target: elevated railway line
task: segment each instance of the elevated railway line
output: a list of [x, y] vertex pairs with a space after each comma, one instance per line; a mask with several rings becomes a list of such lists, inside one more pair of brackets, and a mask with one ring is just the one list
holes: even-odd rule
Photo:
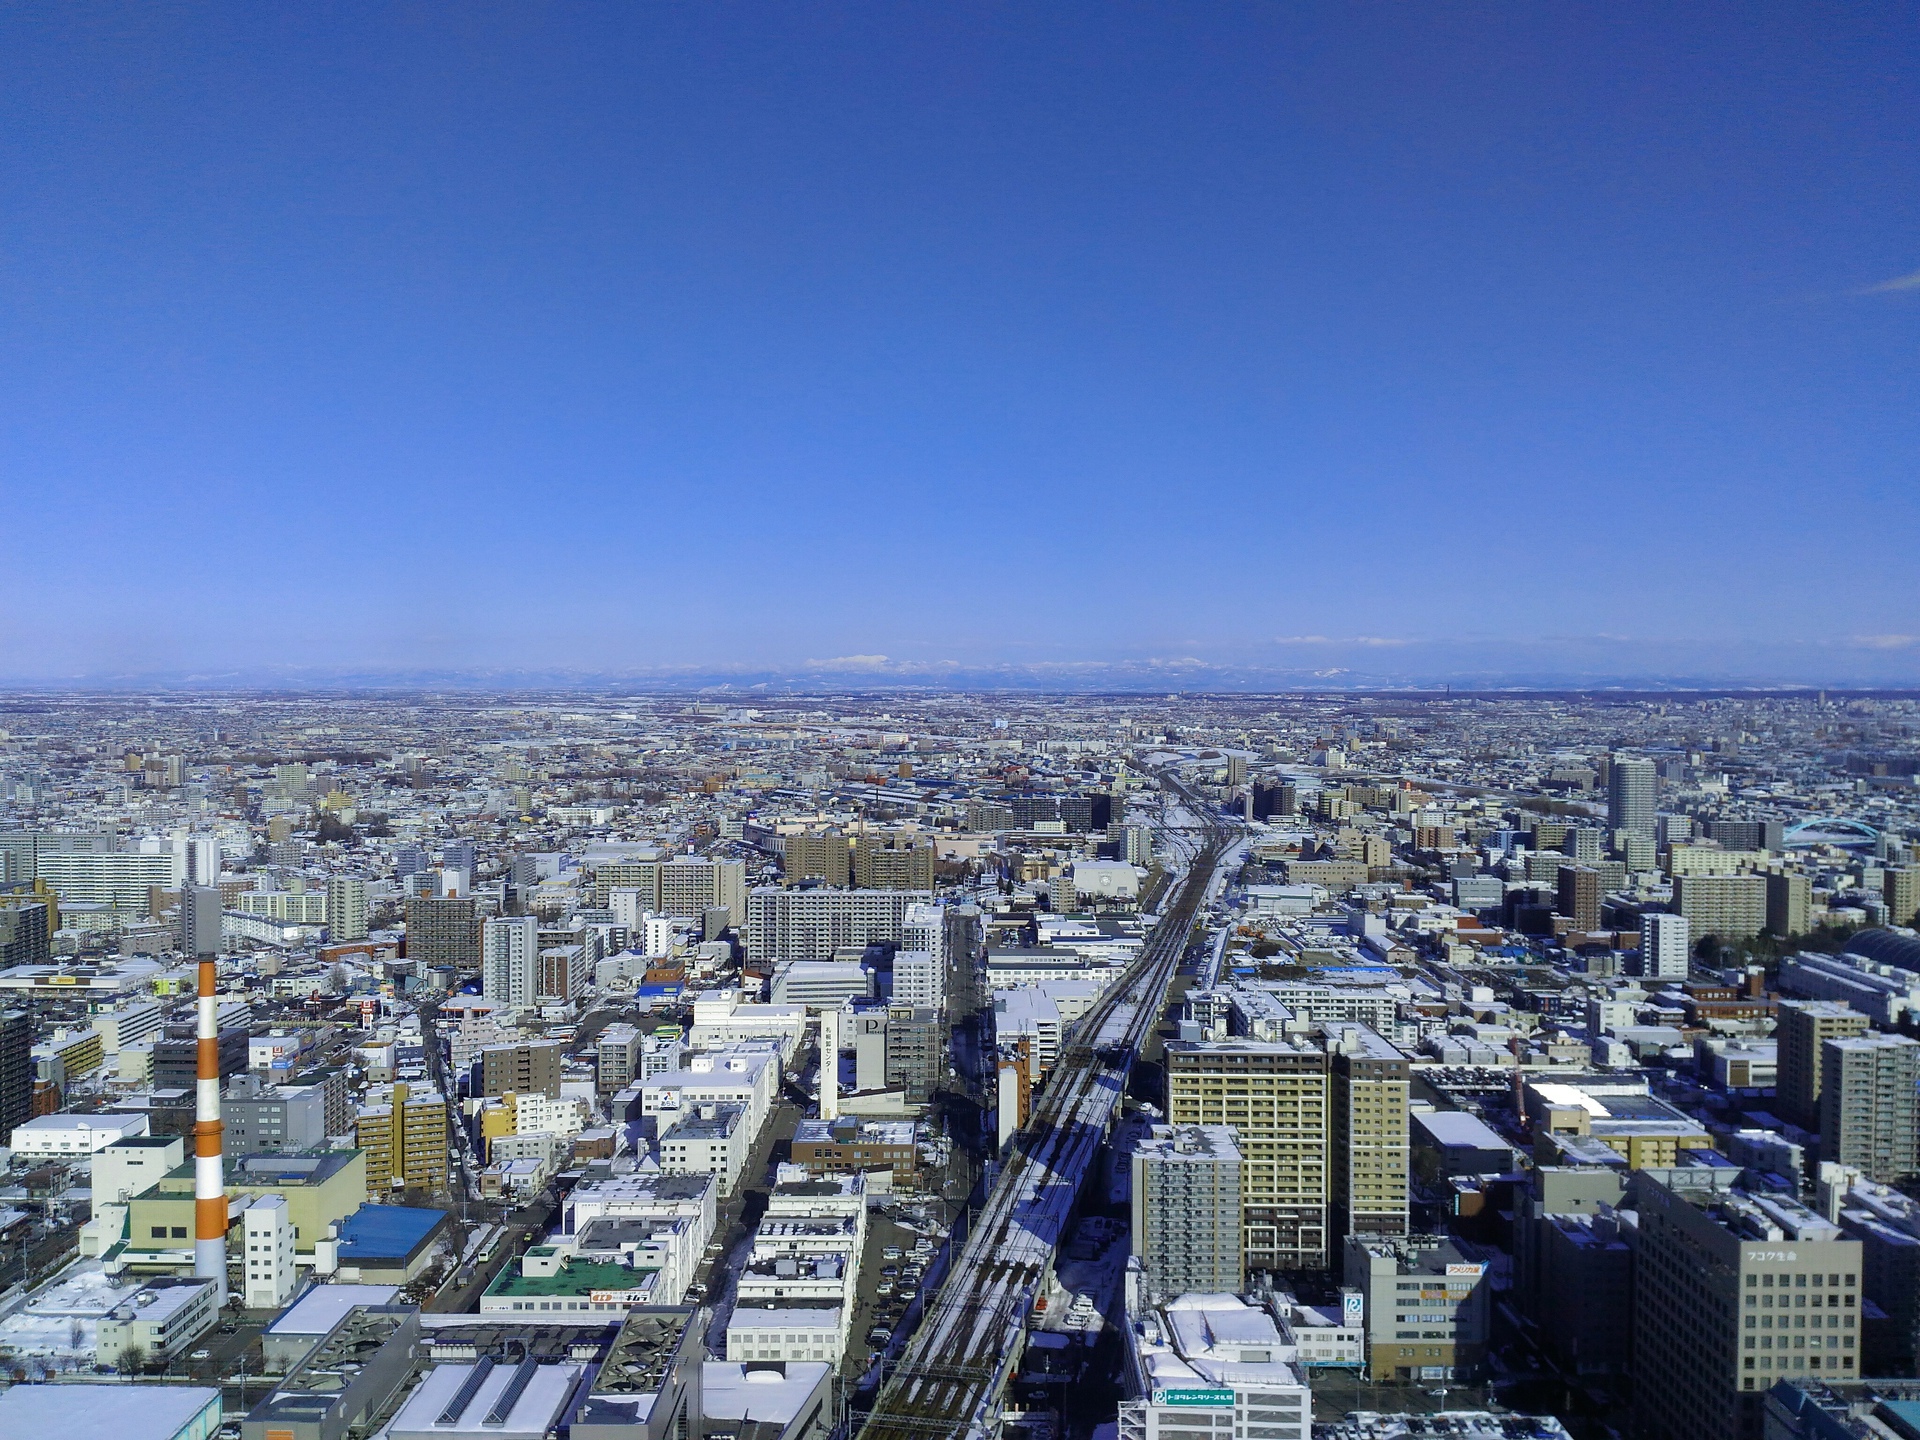
[[1167, 772], [1160, 782], [1180, 797], [1195, 822], [1181, 838], [1191, 864], [1136, 960], [1068, 1034], [1028, 1125], [1016, 1137], [1006, 1165], [942, 1285], [883, 1386], [860, 1432], [861, 1440], [919, 1440], [990, 1435], [998, 1402], [1021, 1348], [1026, 1318], [1043, 1284], [1089, 1163], [1113, 1120], [1136, 1054], [1162, 1013], [1168, 990], [1222, 858], [1231, 846], [1233, 832]]

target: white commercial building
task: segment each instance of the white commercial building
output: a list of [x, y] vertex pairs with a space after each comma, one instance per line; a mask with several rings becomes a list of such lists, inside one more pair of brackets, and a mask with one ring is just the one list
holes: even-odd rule
[[1124, 1329], [1137, 1399], [1120, 1402], [1119, 1440], [1231, 1440], [1252, 1435], [1271, 1440], [1311, 1440], [1311, 1403], [1308, 1382], [1299, 1365], [1297, 1345], [1271, 1312], [1229, 1294], [1190, 1294], [1141, 1316], [1139, 1322]]
[[803, 1038], [807, 1025], [806, 1006], [795, 1004], [742, 1004], [737, 987], [695, 996], [689, 1041], [695, 1049], [709, 1049], [741, 1041], [772, 1039], [779, 1044], [782, 1061], [790, 1064]]
[[295, 1245], [294, 1228], [286, 1199], [278, 1194], [255, 1197], [243, 1213], [244, 1303], [248, 1309], [279, 1309], [291, 1299], [295, 1289]]
[[894, 957], [892, 1002], [940, 1008], [944, 1002], [944, 965], [939, 956], [929, 951], [901, 950]]
[[997, 989], [992, 992], [995, 1041], [1002, 1054], [1010, 1056], [1023, 1037], [1030, 1042], [1029, 1080], [1037, 1080], [1051, 1068], [1058, 1058], [1062, 1028], [1058, 1007], [1045, 990], [1030, 985], [1011, 989]]
[[[688, 1054], [683, 1068], [652, 1075], [621, 1094], [638, 1099], [638, 1115], [658, 1117], [661, 1130], [685, 1112], [710, 1104], [741, 1106], [750, 1137], [759, 1133], [777, 1097], [780, 1074], [779, 1052], [773, 1044], [763, 1042]], [[632, 1106], [616, 1096], [616, 1114], [623, 1114]]]
[[735, 1307], [726, 1329], [726, 1351], [728, 1361], [820, 1361], [838, 1363], [843, 1346], [843, 1306], [770, 1305]]
[[721, 1178], [724, 1193], [732, 1194], [743, 1172], [753, 1133], [745, 1126], [745, 1108], [740, 1105], [705, 1103], [683, 1112], [660, 1137], [660, 1167], [665, 1173], [710, 1174]]
[[795, 960], [776, 966], [772, 984], [772, 1000], [777, 1004], [792, 1004], [814, 1009], [836, 1009], [850, 999], [870, 997], [873, 993], [873, 974], [858, 961], [831, 961]]
[[1122, 900], [1129, 901], [1137, 900], [1145, 871], [1140, 867], [1120, 860], [1080, 860], [1072, 866], [1073, 889], [1077, 896], [1106, 901]]
[[68, 1157], [87, 1156], [125, 1139], [149, 1133], [149, 1120], [145, 1114], [102, 1114], [82, 1115], [61, 1113], [33, 1118], [13, 1129], [10, 1142], [11, 1148], [21, 1155]]
[[948, 959], [945, 927], [946, 917], [944, 906], [936, 902], [916, 901], [907, 906], [903, 916], [900, 941], [901, 951], [931, 953], [943, 966]]
[[103, 1205], [123, 1203], [149, 1189], [185, 1162], [184, 1137], [176, 1135], [158, 1136], [141, 1134], [118, 1139], [92, 1153], [90, 1176], [92, 1204], [96, 1210]]

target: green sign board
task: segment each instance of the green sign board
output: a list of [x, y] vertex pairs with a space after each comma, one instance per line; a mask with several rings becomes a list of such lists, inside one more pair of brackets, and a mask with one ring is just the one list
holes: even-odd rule
[[1153, 1403], [1157, 1405], [1217, 1408], [1232, 1408], [1235, 1392], [1231, 1389], [1220, 1389], [1183, 1387], [1156, 1389], [1153, 1393]]

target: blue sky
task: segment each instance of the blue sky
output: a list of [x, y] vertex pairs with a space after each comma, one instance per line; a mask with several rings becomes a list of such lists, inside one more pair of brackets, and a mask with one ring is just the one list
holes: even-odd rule
[[1565, 675], [1920, 680], [1916, 370], [1920, 258], [1920, 16], [1912, 6], [745, 6], [12, 7], [0, 21], [0, 483], [11, 532], [0, 571], [0, 677], [231, 673], [262, 668], [905, 673], [1211, 665], [1240, 674]]

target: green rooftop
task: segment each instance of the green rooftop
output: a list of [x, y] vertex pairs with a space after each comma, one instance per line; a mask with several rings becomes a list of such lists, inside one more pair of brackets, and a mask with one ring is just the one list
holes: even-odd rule
[[505, 1266], [485, 1292], [490, 1297], [523, 1298], [581, 1297], [596, 1291], [627, 1292], [645, 1285], [648, 1277], [657, 1273], [657, 1267], [632, 1267], [613, 1263], [572, 1261], [550, 1275], [526, 1276], [515, 1266]]

